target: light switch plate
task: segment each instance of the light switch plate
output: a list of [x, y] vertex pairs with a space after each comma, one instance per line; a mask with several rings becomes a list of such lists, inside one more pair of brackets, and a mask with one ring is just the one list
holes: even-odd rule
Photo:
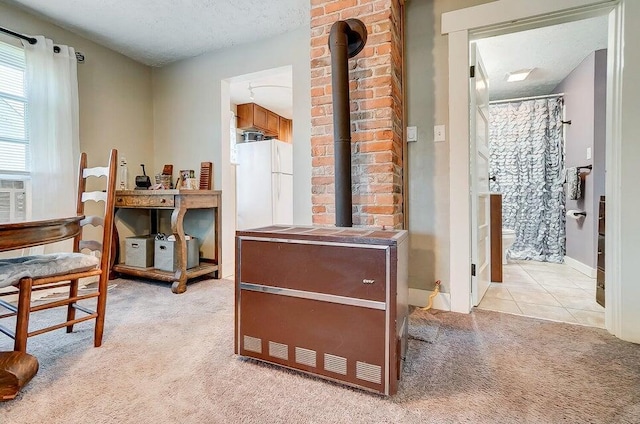
[[444, 142], [446, 138], [445, 131], [445, 125], [437, 125], [435, 126], [434, 127], [434, 142]]
[[407, 142], [416, 142], [417, 140], [417, 127], [415, 126], [410, 126], [408, 127], [407, 128]]
[[588, 160], [592, 158], [592, 151], [591, 147], [587, 147], [586, 152], [586, 159]]

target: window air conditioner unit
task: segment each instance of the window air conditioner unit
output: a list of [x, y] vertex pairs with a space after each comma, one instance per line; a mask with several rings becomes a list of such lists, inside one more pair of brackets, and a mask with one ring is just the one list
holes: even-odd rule
[[0, 223], [12, 222], [26, 220], [27, 218], [27, 204], [28, 186], [27, 181], [19, 179], [14, 179], [2, 178], [0, 181]]

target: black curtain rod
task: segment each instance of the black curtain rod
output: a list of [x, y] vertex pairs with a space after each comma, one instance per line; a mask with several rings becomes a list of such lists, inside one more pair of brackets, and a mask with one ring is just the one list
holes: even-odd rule
[[3, 27], [0, 27], [0, 32], [19, 38], [27, 41], [32, 45], [37, 43], [37, 39], [32, 37], [28, 37], [26, 36], [10, 30]]
[[[4, 27], [0, 27], [0, 32], [7, 34], [26, 41], [33, 45], [37, 43], [37, 39], [35, 38], [26, 36], [10, 30]], [[76, 51], [75, 54], [76, 58], [79, 63], [83, 63], [85, 59], [84, 54]], [[59, 46], [54, 45], [53, 49], [54, 53], [59, 53], [61, 49]]]

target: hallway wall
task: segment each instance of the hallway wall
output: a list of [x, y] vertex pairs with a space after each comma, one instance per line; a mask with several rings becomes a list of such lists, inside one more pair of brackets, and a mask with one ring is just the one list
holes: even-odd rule
[[406, 34], [405, 59], [406, 74], [405, 103], [407, 110], [406, 126], [417, 126], [417, 142], [408, 144], [408, 157], [405, 163], [409, 174], [406, 213], [409, 221], [410, 239], [409, 284], [412, 289], [433, 290], [435, 281], [442, 280], [442, 293], [450, 292], [449, 254], [450, 227], [449, 152], [450, 147], [449, 128], [446, 129], [446, 142], [433, 142], [433, 125], [448, 124], [448, 37], [441, 34], [441, 15], [446, 12], [490, 2], [492, 0], [412, 0], [405, 3]]
[[[583, 198], [578, 200], [567, 200], [566, 209], [586, 210], [587, 215], [584, 219], [576, 220], [568, 218], [566, 222], [566, 256], [595, 270], [597, 261], [597, 232], [599, 197], [604, 194], [604, 168], [605, 126], [606, 120], [604, 108], [606, 103], [606, 50], [599, 50], [587, 56], [554, 90], [555, 93], [564, 93], [566, 120], [571, 120], [571, 125], [566, 125], [566, 133], [565, 146], [566, 150], [565, 163], [566, 167], [593, 165], [593, 171], [584, 174]], [[588, 158], [587, 149], [591, 149], [591, 157]]]

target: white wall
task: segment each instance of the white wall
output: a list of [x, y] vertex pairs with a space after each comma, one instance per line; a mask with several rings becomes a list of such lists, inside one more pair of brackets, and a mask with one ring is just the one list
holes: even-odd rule
[[[311, 214], [310, 79], [310, 31], [306, 26], [295, 31], [257, 42], [240, 45], [216, 51], [153, 70], [154, 160], [156, 164], [172, 163], [175, 169], [199, 169], [201, 161], [212, 161], [214, 165], [214, 189], [223, 189], [223, 167], [228, 173], [228, 155], [223, 155], [222, 136], [224, 128], [222, 124], [222, 81], [240, 75], [288, 65], [293, 65], [293, 98], [294, 210], [294, 223], [299, 224], [311, 224]], [[224, 214], [233, 209], [230, 199], [224, 194], [231, 188], [227, 185], [223, 194], [223, 244], [222, 248], [223, 274], [230, 275], [233, 271], [234, 242], [230, 231], [235, 220], [232, 213]], [[204, 249], [213, 241], [207, 239]]]
[[[606, 95], [596, 96], [596, 86], [606, 86], [606, 50], [590, 53], [554, 90], [555, 93], [564, 93], [565, 118], [573, 123], [565, 127], [565, 166], [570, 167], [593, 165], [592, 171], [584, 173], [583, 196], [577, 200], [566, 199], [566, 210], [586, 210], [587, 216], [578, 220], [566, 219], [566, 256], [581, 263], [595, 274], [597, 255], [597, 243], [598, 237], [597, 228], [599, 204], [599, 196], [604, 194], [604, 173], [605, 121], [603, 113], [596, 120], [596, 108], [603, 110], [606, 105]], [[587, 160], [587, 149], [591, 149], [591, 158]], [[605, 59], [596, 61], [596, 52], [600, 58], [603, 54]], [[596, 191], [596, 187], [601, 187], [601, 191]], [[596, 133], [601, 134], [598, 139]]]

